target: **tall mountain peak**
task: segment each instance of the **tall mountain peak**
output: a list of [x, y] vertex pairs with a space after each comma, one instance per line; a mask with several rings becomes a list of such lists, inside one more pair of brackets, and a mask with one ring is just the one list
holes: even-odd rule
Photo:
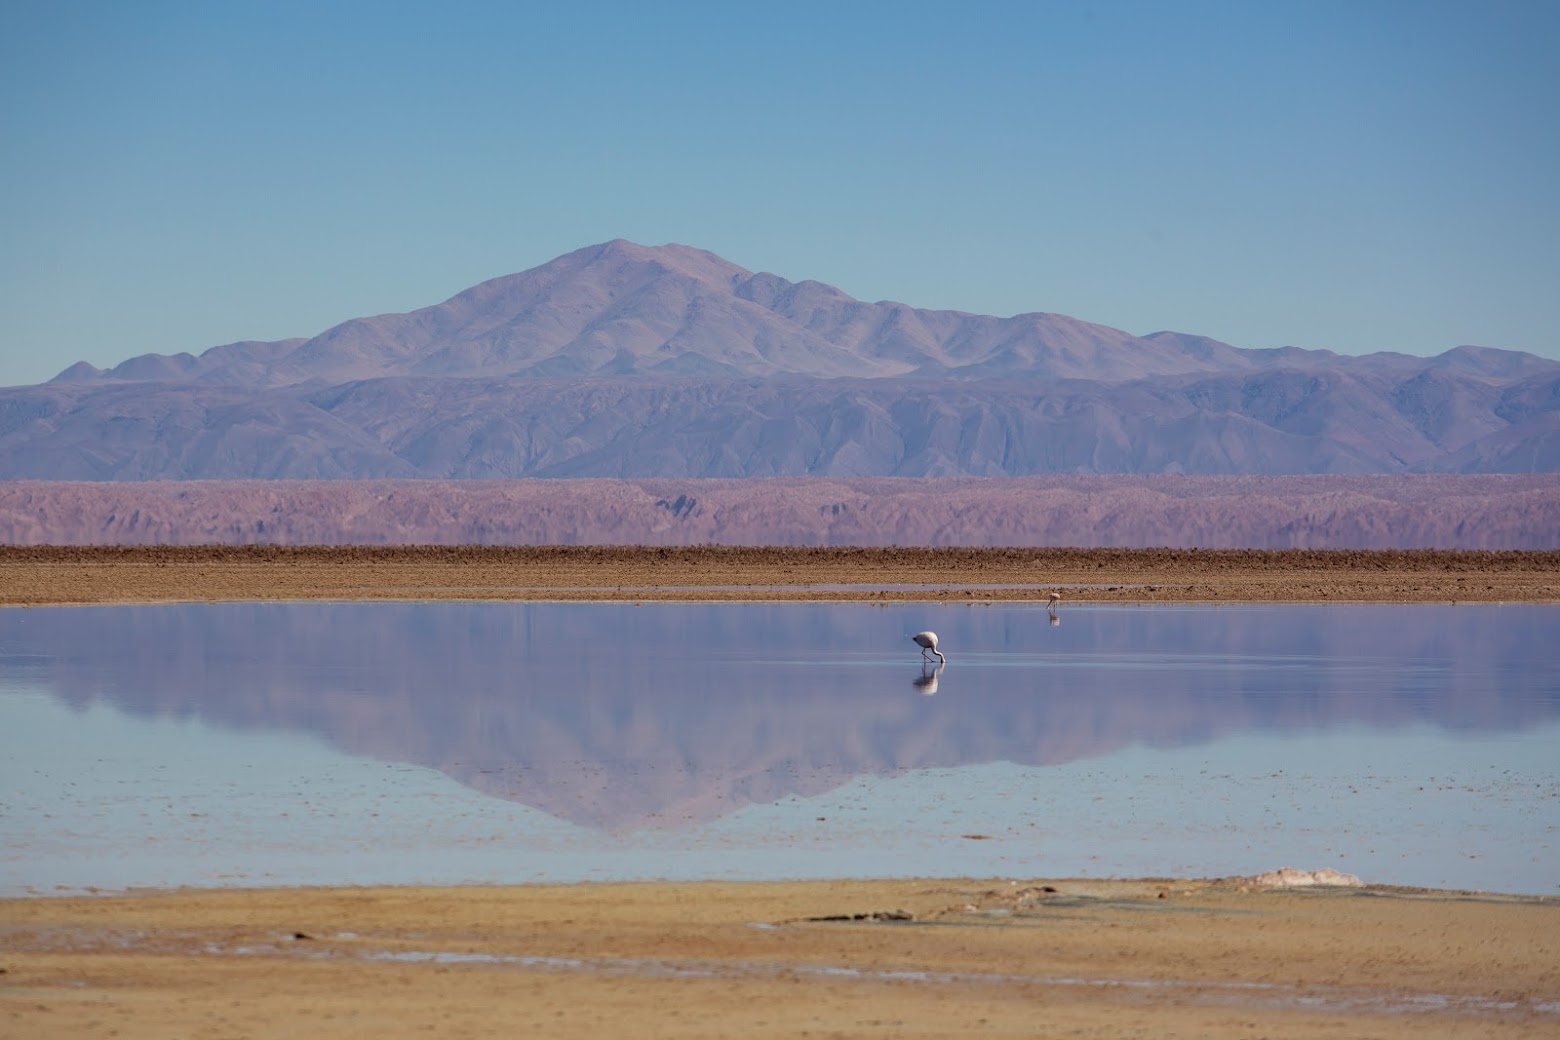
[[[749, 270], [708, 251], [681, 244], [648, 246], [616, 239], [570, 252], [536, 268], [490, 279], [437, 304], [411, 311], [351, 319], [285, 348], [246, 343], [242, 371], [260, 385], [326, 384], [405, 375], [486, 378], [699, 374], [753, 379], [779, 375], [874, 378], [910, 375], [981, 378], [997, 375], [1128, 378], [1206, 370], [1217, 366], [1174, 346], [1059, 315], [1030, 313], [1009, 318], [916, 308], [900, 302], [865, 303], [830, 285]], [[127, 381], [232, 381], [232, 347], [194, 357], [149, 355], [127, 361], [103, 377]], [[90, 381], [92, 373], [75, 366], [61, 379]]]
[[1486, 347], [1457, 347], [1431, 359], [1393, 352], [1354, 357], [1295, 347], [1251, 351], [1185, 332], [1137, 336], [1109, 326], [1039, 311], [1003, 317], [859, 300], [826, 283], [755, 272], [690, 245], [646, 246], [618, 239], [573, 251], [533, 269], [488, 280], [429, 307], [344, 321], [307, 340], [229, 343], [199, 354], [142, 355], [105, 371], [77, 363], [46, 386], [0, 391], [0, 478], [113, 480], [245, 477], [362, 478], [1023, 475], [1045, 473], [1225, 473], [1546, 472], [1560, 470], [1560, 362]]

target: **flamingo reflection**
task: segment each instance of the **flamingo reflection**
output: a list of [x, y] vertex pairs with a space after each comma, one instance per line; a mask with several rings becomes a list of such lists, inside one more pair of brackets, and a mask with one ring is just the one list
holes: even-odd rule
[[919, 690], [923, 695], [930, 696], [935, 694], [938, 689], [939, 678], [943, 665], [939, 664], [929, 672], [925, 670], [924, 665], [922, 674], [913, 680], [913, 686]]

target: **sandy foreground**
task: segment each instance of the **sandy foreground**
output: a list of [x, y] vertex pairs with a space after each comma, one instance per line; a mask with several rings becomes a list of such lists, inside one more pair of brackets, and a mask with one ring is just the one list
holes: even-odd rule
[[[988, 879], [364, 889], [193, 890], [0, 901], [0, 1035], [22, 1037], [403, 1037], [922, 1037], [1560, 1037], [1560, 899], [1368, 887], [1267, 889], [1231, 880]], [[1560, 601], [1560, 553], [947, 550], [319, 548], [9, 548], [0, 548], [0, 605], [299, 599], [755, 600], [1042, 599], [1054, 588], [1076, 601]]]
[[1560, 901], [1379, 889], [1249, 891], [1203, 881], [928, 880], [729, 884], [623, 884], [497, 888], [202, 891], [0, 902], [0, 1017], [5, 1035], [19, 1037], [656, 1037], [1090, 1037], [1553, 1037], [1560, 1033]]

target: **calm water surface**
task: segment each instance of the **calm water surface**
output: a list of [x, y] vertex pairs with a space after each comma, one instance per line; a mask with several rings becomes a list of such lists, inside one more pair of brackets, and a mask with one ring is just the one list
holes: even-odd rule
[[[0, 893], [171, 885], [519, 882], [538, 880], [953, 875], [1046, 876], [1233, 875], [1287, 866], [1339, 868], [1375, 882], [1560, 893], [1560, 606], [1077, 606], [1054, 622], [1030, 605], [290, 603], [0, 610]], [[907, 635], [927, 626], [940, 632], [949, 665], [928, 671]]]

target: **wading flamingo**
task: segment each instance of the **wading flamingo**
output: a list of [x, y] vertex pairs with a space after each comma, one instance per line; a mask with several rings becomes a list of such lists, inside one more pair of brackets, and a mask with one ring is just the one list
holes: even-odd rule
[[940, 663], [945, 664], [947, 659], [938, 649], [938, 637], [934, 631], [922, 631], [912, 636], [912, 641], [922, 648], [922, 658], [926, 661], [928, 652], [937, 656]]

